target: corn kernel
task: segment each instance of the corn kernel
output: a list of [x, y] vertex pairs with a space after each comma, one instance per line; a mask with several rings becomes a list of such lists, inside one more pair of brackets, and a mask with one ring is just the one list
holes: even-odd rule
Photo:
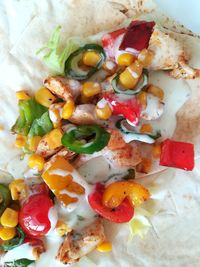
[[124, 66], [128, 66], [133, 63], [134, 60], [136, 59], [134, 55], [128, 53], [124, 53], [120, 55], [119, 54], [117, 61], [119, 65]]
[[49, 111], [50, 118], [53, 123], [55, 129], [56, 128], [61, 127], [62, 125], [62, 121], [61, 123], [62, 117], [63, 107], [65, 103], [63, 102], [59, 103], [55, 103], [50, 106]]
[[15, 143], [15, 146], [18, 148], [23, 148], [25, 146], [26, 142], [26, 137], [21, 135], [17, 135]]
[[25, 91], [21, 90], [22, 91], [17, 91], [16, 94], [17, 99], [20, 100], [26, 100], [30, 99], [30, 97]]
[[141, 163], [136, 166], [136, 171], [141, 173], [145, 173], [147, 174], [151, 171], [152, 165], [152, 160], [147, 158], [143, 158]]
[[15, 237], [16, 233], [16, 228], [10, 228], [2, 227], [4, 228], [0, 228], [0, 239], [2, 239], [4, 241], [10, 240]]
[[152, 133], [153, 131], [153, 126], [152, 128], [151, 124], [143, 124], [140, 129], [140, 133]]
[[99, 54], [94, 51], [88, 51], [83, 54], [83, 58], [82, 60], [85, 65], [90, 66], [94, 66], [100, 61], [101, 57]]
[[72, 116], [75, 109], [75, 104], [73, 100], [71, 99], [69, 99], [65, 104], [63, 108], [62, 114], [62, 118], [64, 119], [68, 119]]
[[56, 99], [56, 98], [47, 88], [44, 87], [40, 88], [37, 92], [36, 90], [35, 97], [36, 101], [42, 105], [46, 107], [50, 107], [50, 106]]
[[34, 154], [30, 156], [28, 160], [28, 166], [31, 168], [35, 168], [39, 171], [41, 171], [43, 169], [45, 161], [43, 157], [39, 155], [35, 154]]
[[146, 67], [151, 64], [152, 61], [154, 56], [153, 52], [146, 50], [148, 49], [143, 49], [138, 56], [138, 61], [145, 67]]
[[142, 91], [143, 92], [140, 92], [137, 96], [137, 98], [140, 104], [143, 108], [144, 110], [146, 108], [147, 104], [147, 93]]
[[66, 223], [61, 220], [58, 220], [56, 227], [56, 230], [59, 235], [62, 236], [66, 235], [69, 231], [70, 233], [72, 229], [68, 227]]
[[161, 150], [161, 145], [159, 144], [154, 144], [152, 150], [152, 154], [154, 158], [160, 158]]
[[100, 93], [101, 92], [101, 88], [99, 84], [100, 83], [94, 82], [85, 82], [83, 85], [83, 87], [82, 92], [84, 96], [89, 97], [94, 96]]
[[13, 180], [9, 185], [9, 188], [11, 192], [11, 196], [13, 200], [20, 200], [26, 198], [27, 194], [27, 187], [23, 179], [15, 179], [17, 180]]
[[147, 88], [147, 92], [157, 97], [162, 101], [164, 98], [164, 91], [159, 87], [152, 85], [151, 85]]
[[141, 76], [143, 68], [141, 64], [136, 60], [120, 74], [119, 79], [120, 84], [126, 89], [134, 89], [134, 88], [139, 80], [140, 76]]
[[62, 131], [58, 128], [57, 128], [55, 129], [54, 129], [45, 136], [44, 138], [48, 144], [49, 148], [51, 149], [55, 149], [61, 146], [62, 145], [61, 140], [61, 139], [63, 135]]
[[96, 247], [97, 251], [102, 252], [108, 252], [112, 251], [112, 243], [108, 242], [104, 242], [100, 244]]
[[29, 150], [35, 152], [37, 149], [38, 145], [42, 138], [41, 136], [34, 136], [30, 138], [29, 141]]
[[102, 120], [106, 120], [110, 118], [112, 114], [112, 110], [109, 105], [110, 104], [106, 104], [103, 108], [99, 108], [97, 104], [95, 111], [96, 111], [96, 113], [97, 117]]
[[1, 224], [5, 227], [9, 227], [11, 228], [17, 226], [18, 222], [18, 212], [10, 208], [6, 208], [1, 217]]

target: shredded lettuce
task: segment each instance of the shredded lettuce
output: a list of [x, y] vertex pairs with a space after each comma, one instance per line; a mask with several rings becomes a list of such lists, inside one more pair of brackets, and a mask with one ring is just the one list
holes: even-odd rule
[[136, 236], [140, 236], [142, 239], [146, 235], [151, 227], [151, 224], [149, 218], [157, 214], [158, 214], [161, 209], [161, 205], [159, 200], [163, 200], [166, 194], [166, 190], [162, 190], [164, 189], [159, 185], [157, 184], [153, 184], [147, 189], [150, 191], [151, 197], [149, 200], [145, 202], [141, 205], [135, 208], [135, 214], [133, 218], [129, 223], [129, 227], [130, 231], [129, 240], [130, 241]]
[[63, 74], [64, 72], [64, 66], [65, 62], [70, 55], [70, 54], [76, 50], [80, 47], [88, 43], [99, 43], [101, 39], [103, 33], [91, 36], [85, 37], [71, 37], [67, 39], [65, 45], [64, 43], [64, 48], [61, 47], [61, 26], [58, 26], [54, 31], [52, 35], [46, 45], [45, 45], [36, 52], [38, 54], [45, 51], [47, 52], [43, 55], [43, 60], [50, 70], [57, 74]]

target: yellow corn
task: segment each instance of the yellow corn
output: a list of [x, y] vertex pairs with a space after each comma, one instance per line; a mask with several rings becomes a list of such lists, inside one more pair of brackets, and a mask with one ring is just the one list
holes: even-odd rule
[[108, 242], [104, 242], [100, 244], [96, 247], [97, 251], [102, 252], [108, 252], [112, 251], [112, 243]]
[[154, 56], [153, 52], [146, 50], [148, 49], [143, 49], [138, 56], [138, 61], [145, 67], [147, 67], [152, 61]]
[[159, 87], [157, 86], [151, 85], [147, 88], [147, 92], [157, 97], [162, 101], [164, 98], [164, 91]]
[[[62, 116], [63, 107], [65, 103], [61, 102], [63, 103], [55, 103], [50, 106], [49, 110], [50, 118], [51, 118], [54, 125], [54, 129], [55, 128], [61, 127], [62, 123], [61, 124]], [[50, 117], [53, 116], [53, 118]]]
[[1, 217], [1, 224], [5, 227], [9, 227], [11, 228], [17, 226], [18, 222], [18, 212], [10, 208], [6, 208]]
[[150, 172], [152, 167], [152, 160], [147, 158], [143, 158], [141, 163], [138, 165], [136, 167], [137, 172], [146, 173], [146, 174]]
[[17, 135], [15, 143], [15, 146], [18, 148], [23, 148], [25, 146], [26, 142], [26, 137], [21, 135]]
[[154, 158], [160, 158], [161, 150], [161, 145], [159, 144], [154, 144], [152, 150], [152, 154]]
[[30, 99], [30, 97], [25, 91], [21, 90], [22, 91], [17, 91], [16, 94], [17, 99], [20, 100], [26, 100]]
[[28, 166], [31, 168], [35, 168], [39, 171], [41, 171], [43, 169], [45, 161], [43, 157], [39, 155], [35, 154], [33, 154], [29, 157], [28, 162]]
[[58, 220], [56, 227], [56, 230], [59, 235], [62, 236], [66, 235], [66, 234], [72, 230], [72, 229], [68, 227], [66, 223], [61, 220]]
[[153, 131], [153, 126], [152, 128], [151, 124], [143, 124], [140, 129], [140, 133], [152, 133]]
[[55, 149], [62, 145], [61, 140], [61, 139], [63, 135], [62, 131], [58, 128], [57, 128], [55, 129], [54, 129], [50, 132], [44, 137], [47, 142], [50, 149]]
[[119, 65], [124, 66], [128, 66], [133, 63], [133, 62], [136, 58], [135, 59], [134, 55], [128, 53], [124, 53], [120, 55], [119, 56], [117, 60]]
[[9, 184], [9, 188], [11, 192], [11, 196], [13, 200], [19, 200], [24, 199], [27, 195], [27, 187], [23, 179], [16, 179], [18, 180], [14, 180]]
[[40, 88], [37, 92], [36, 90], [35, 97], [36, 101], [42, 105], [46, 107], [50, 107], [50, 106], [56, 99], [56, 98], [47, 88], [44, 87]]
[[85, 65], [90, 66], [94, 66], [100, 61], [101, 57], [99, 54], [94, 51], [88, 51], [83, 54], [83, 58], [82, 60]]
[[137, 98], [139, 102], [143, 108], [144, 110], [146, 108], [147, 102], [147, 93], [143, 91], [141, 92], [137, 95]]
[[89, 97], [94, 96], [100, 93], [101, 92], [101, 88], [99, 84], [100, 83], [94, 82], [85, 82], [83, 85], [83, 87], [82, 92], [84, 96]]
[[75, 104], [73, 100], [74, 99], [69, 99], [65, 104], [63, 108], [62, 114], [62, 118], [64, 119], [68, 119], [72, 116], [75, 109]]
[[42, 138], [41, 136], [34, 136], [30, 138], [29, 143], [29, 150], [35, 152], [37, 149], [39, 143]]
[[102, 120], [106, 120], [110, 118], [112, 114], [112, 110], [109, 105], [110, 104], [106, 104], [103, 108], [99, 108], [97, 104], [95, 111], [96, 109], [96, 114], [98, 118]]
[[15, 237], [16, 233], [16, 229], [14, 228], [10, 228], [2, 227], [4, 228], [0, 228], [0, 239], [2, 239], [4, 241], [10, 240]]
[[134, 62], [121, 73], [119, 77], [120, 84], [126, 89], [134, 89], [142, 73], [143, 68], [141, 64], [136, 60]]

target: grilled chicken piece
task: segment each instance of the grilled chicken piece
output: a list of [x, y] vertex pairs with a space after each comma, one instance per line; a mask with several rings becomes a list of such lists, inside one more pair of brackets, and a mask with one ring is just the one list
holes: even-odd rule
[[71, 232], [67, 234], [66, 238], [61, 246], [60, 246], [57, 257], [58, 260], [65, 264], [71, 264], [77, 262], [82, 257], [86, 255], [96, 248], [97, 245], [101, 243], [105, 240], [104, 228], [100, 219], [98, 219], [90, 225], [86, 227], [81, 231], [80, 232], [72, 231]]
[[50, 148], [48, 143], [46, 139], [44, 138], [42, 138], [39, 143], [37, 147], [36, 154], [38, 154], [45, 158], [48, 158], [57, 153], [62, 147], [63, 146], [58, 147], [54, 149], [52, 149]]
[[93, 104], [80, 104], [82, 105], [78, 105], [73, 113], [73, 114], [69, 119], [69, 121], [75, 124], [81, 125], [88, 124], [93, 124], [98, 122], [98, 120], [95, 113], [95, 105]]
[[194, 69], [188, 66], [187, 61], [188, 63], [188, 57], [184, 50], [184, 48], [181, 43], [173, 38], [169, 33], [165, 33], [161, 31], [157, 28], [155, 27], [154, 31], [151, 37], [148, 49], [154, 52], [154, 57], [150, 66], [149, 65], [149, 69], [156, 70], [172, 70], [170, 74], [175, 78], [180, 79], [178, 78], [189, 79], [193, 79], [200, 76], [200, 70]]
[[44, 82], [44, 86], [47, 88], [54, 94], [66, 101], [71, 98], [75, 99], [80, 95], [81, 89], [81, 84], [79, 81], [71, 79], [68, 79], [64, 77], [60, 76], [51, 76], [53, 77], [48, 77]]
[[76, 168], [80, 167], [89, 160], [96, 157], [103, 156], [112, 166], [121, 167], [133, 168], [134, 167], [141, 162], [141, 154], [138, 146], [136, 142], [131, 142], [131, 144], [127, 144], [123, 139], [122, 135], [116, 130], [112, 129], [108, 130], [111, 132], [111, 137], [109, 142], [107, 146], [102, 150], [98, 152], [94, 153], [90, 155], [82, 154], [75, 160], [73, 164], [74, 164]]

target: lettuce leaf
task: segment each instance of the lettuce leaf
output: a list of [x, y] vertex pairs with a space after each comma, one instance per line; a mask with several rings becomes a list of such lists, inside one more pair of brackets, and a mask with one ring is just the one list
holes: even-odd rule
[[53, 127], [53, 125], [49, 117], [48, 109], [45, 107], [41, 105], [33, 98], [26, 100], [20, 100], [18, 106], [19, 104], [19, 112], [20, 114], [16, 121], [16, 122], [11, 129], [13, 133], [21, 134], [25, 136], [30, 135], [28, 136], [32, 136], [37, 135], [42, 136], [49, 132]]
[[76, 37], [76, 36], [68, 38], [63, 48], [61, 46], [61, 26], [58, 26], [54, 31], [52, 35], [46, 45], [38, 50], [36, 54], [47, 51], [46, 52], [43, 56], [43, 60], [50, 70], [57, 74], [64, 74], [64, 66], [65, 62], [71, 53], [78, 49], [79, 47], [83, 46], [88, 43], [99, 43], [103, 34], [103, 33], [98, 34], [96, 35], [85, 37]]
[[166, 190], [163, 189], [161, 185], [155, 184], [153, 184], [147, 188], [150, 191], [151, 197], [148, 201], [145, 202], [141, 205], [135, 208], [135, 214], [133, 218], [129, 223], [129, 227], [130, 231], [129, 241], [131, 241], [135, 236], [139, 236], [143, 239], [147, 233], [152, 226], [151, 225], [150, 220], [149, 218], [157, 214], [158, 214], [162, 207], [160, 201], [164, 199], [166, 194]]

